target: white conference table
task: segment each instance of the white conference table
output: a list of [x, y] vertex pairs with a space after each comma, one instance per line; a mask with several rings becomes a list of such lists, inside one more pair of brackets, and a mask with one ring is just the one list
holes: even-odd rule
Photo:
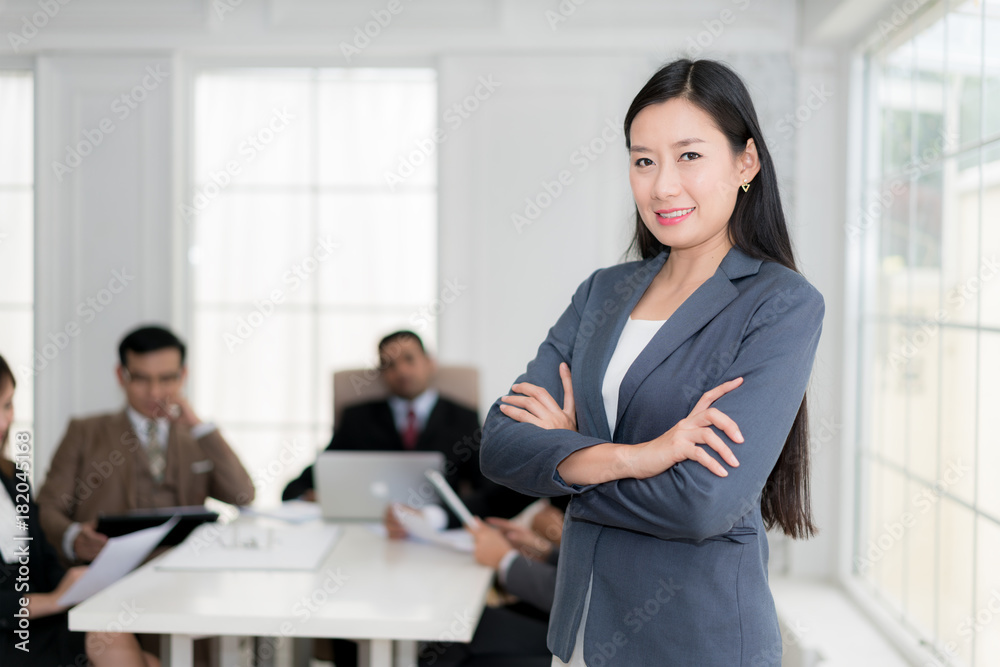
[[317, 571], [158, 571], [155, 559], [69, 611], [69, 626], [74, 631], [115, 631], [170, 635], [164, 666], [191, 667], [193, 640], [205, 636], [240, 637], [323, 637], [362, 640], [361, 659], [367, 653], [370, 667], [391, 667], [395, 648], [397, 667], [416, 665], [416, 641], [470, 641], [480, 618], [492, 579], [492, 570], [476, 563], [471, 554], [411, 541], [390, 540], [361, 525], [345, 525], [337, 542]]

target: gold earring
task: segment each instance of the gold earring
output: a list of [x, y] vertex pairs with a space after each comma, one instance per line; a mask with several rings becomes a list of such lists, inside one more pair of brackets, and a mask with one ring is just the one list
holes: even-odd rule
[[742, 185], [741, 186], [744, 192], [747, 192], [749, 188], [749, 184], [746, 178], [744, 181]]

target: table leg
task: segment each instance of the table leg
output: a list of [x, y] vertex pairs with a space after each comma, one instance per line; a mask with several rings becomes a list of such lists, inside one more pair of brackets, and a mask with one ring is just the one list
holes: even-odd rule
[[417, 661], [417, 642], [412, 640], [397, 640], [395, 643], [395, 667], [416, 667]]
[[374, 639], [370, 640], [363, 640], [358, 642], [358, 667], [392, 667], [392, 640], [386, 639]]
[[217, 642], [218, 646], [218, 664], [222, 667], [227, 667], [242, 664], [243, 652], [240, 647], [241, 637], [224, 635], [218, 638]]
[[164, 637], [161, 641], [161, 664], [165, 667], [193, 667], [193, 645], [194, 637], [190, 635], [170, 635]]

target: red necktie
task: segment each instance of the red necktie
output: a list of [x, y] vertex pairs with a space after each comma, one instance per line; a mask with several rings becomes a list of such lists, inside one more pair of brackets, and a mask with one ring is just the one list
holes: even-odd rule
[[416, 415], [411, 407], [408, 412], [406, 428], [402, 435], [403, 444], [405, 449], [412, 450], [416, 448], [418, 436], [417, 421]]

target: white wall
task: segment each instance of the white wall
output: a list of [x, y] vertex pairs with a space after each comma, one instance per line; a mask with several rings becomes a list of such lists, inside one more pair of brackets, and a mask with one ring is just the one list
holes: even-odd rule
[[[184, 192], [187, 132], [185, 71], [203, 64], [428, 65], [438, 67], [441, 110], [473, 93], [481, 76], [500, 84], [459, 127], [450, 127], [440, 150], [440, 279], [468, 285], [464, 294], [439, 317], [441, 358], [476, 363], [483, 369], [483, 409], [521, 371], [579, 283], [593, 269], [620, 261], [632, 227], [620, 122], [633, 94], [657, 65], [678, 56], [724, 57], [747, 79], [775, 157], [802, 268], [827, 298], [827, 321], [813, 383], [813, 424], [839, 423], [842, 331], [843, 209], [846, 84], [839, 51], [802, 49], [799, 4], [794, 0], [709, 0], [705, 2], [578, 0], [400, 0], [401, 11], [376, 30], [372, 11], [385, 20], [389, 0], [360, 2], [308, 0], [91, 0], [60, 5], [54, 16], [39, 18], [37, 0], [8, 0], [0, 11], [0, 35], [32, 33], [25, 23], [45, 24], [8, 55], [36, 60], [38, 159], [36, 347], [80, 316], [78, 305], [106, 288], [112, 270], [133, 269], [136, 277], [92, 322], [81, 322], [80, 332], [38, 378], [36, 393], [37, 465], [43, 471], [69, 416], [118, 407], [122, 400], [112, 377], [115, 344], [123, 331], [141, 321], [164, 320], [186, 333], [183, 224], [175, 212]], [[840, 448], [826, 442], [816, 451], [815, 505], [824, 533], [812, 543], [790, 546], [775, 540], [775, 562], [788, 571], [833, 575], [840, 510]], [[59, 181], [51, 165], [107, 116], [116, 128], [74, 171]], [[141, 85], [148, 66], [170, 73], [123, 119], [111, 108], [113, 100]], [[565, 169], [572, 179], [530, 225], [517, 229], [510, 216], [525, 213], [526, 198], [544, 204], [545, 187]], [[839, 3], [807, 4], [814, 29]], [[816, 106], [811, 87], [827, 83], [834, 96]], [[374, 36], [353, 41], [367, 25]], [[589, 159], [580, 148], [589, 144], [596, 157]], [[345, 56], [345, 44], [362, 48]]]

